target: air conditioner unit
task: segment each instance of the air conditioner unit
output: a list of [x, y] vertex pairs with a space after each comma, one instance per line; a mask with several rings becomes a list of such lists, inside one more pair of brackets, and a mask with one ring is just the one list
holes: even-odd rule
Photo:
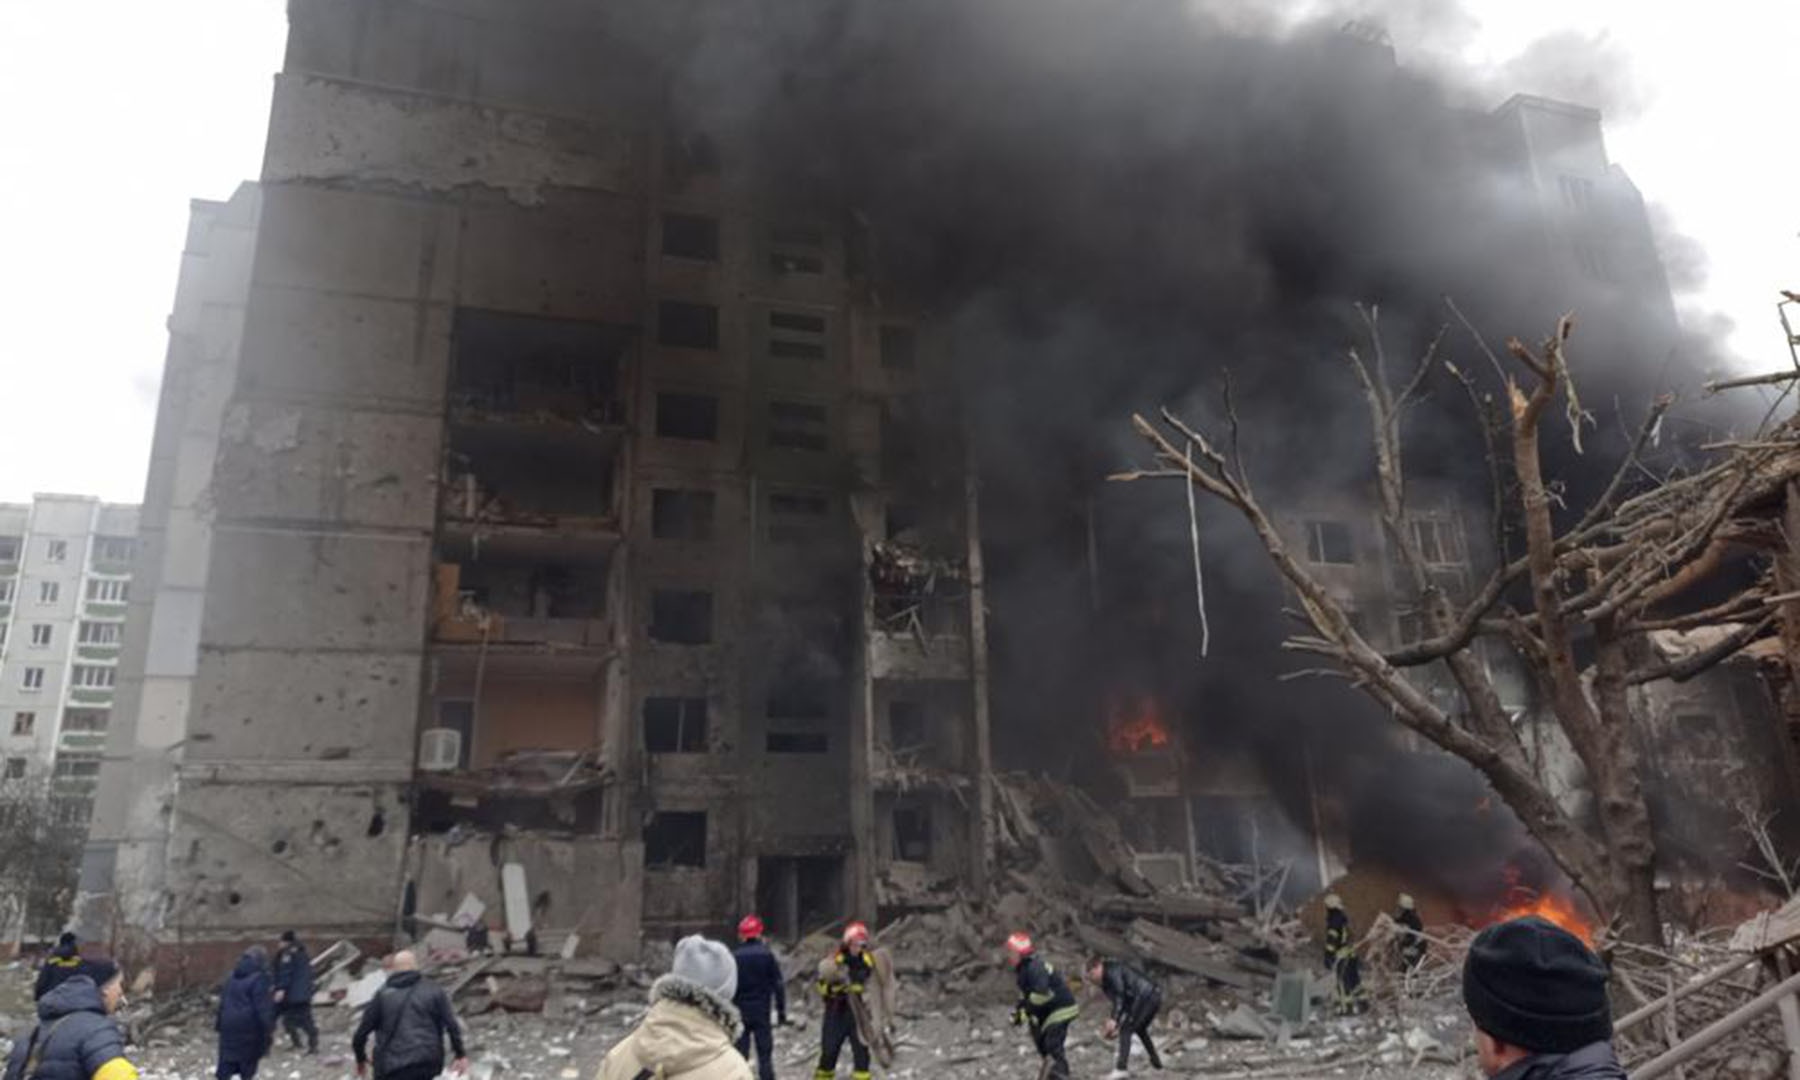
[[421, 736], [419, 769], [426, 771], [454, 771], [460, 766], [462, 753], [462, 733], [456, 729], [439, 727], [424, 730]]

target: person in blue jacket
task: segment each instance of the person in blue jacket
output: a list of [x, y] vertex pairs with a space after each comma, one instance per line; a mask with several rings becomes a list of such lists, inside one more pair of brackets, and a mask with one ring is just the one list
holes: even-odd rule
[[765, 929], [761, 918], [751, 913], [741, 920], [738, 927], [741, 944], [734, 952], [737, 971], [737, 987], [733, 1003], [738, 1008], [744, 1027], [737, 1040], [738, 1051], [749, 1061], [752, 1039], [755, 1045], [760, 1080], [774, 1080], [773, 1036], [770, 1021], [771, 1003], [781, 1025], [787, 1025], [787, 1008], [784, 980], [778, 960], [763, 939]]
[[4, 1074], [4, 1080], [138, 1080], [137, 1068], [126, 1058], [122, 1033], [112, 1017], [124, 1000], [122, 972], [110, 960], [89, 960], [82, 971], [59, 982], [37, 1002], [38, 1025], [28, 1033], [17, 1032]]
[[308, 1054], [316, 1054], [318, 1049], [318, 1030], [312, 1013], [311, 1002], [314, 990], [314, 976], [310, 955], [293, 930], [286, 930], [281, 936], [281, 945], [277, 953], [273, 985], [276, 1011], [295, 1049], [302, 1048], [302, 1034], [306, 1037], [305, 1049]]
[[221, 988], [216, 1023], [218, 1038], [218, 1058], [215, 1080], [230, 1080], [234, 1077], [254, 1080], [260, 1061], [270, 1050], [275, 1022], [273, 991], [267, 967], [267, 952], [261, 945], [246, 950]]

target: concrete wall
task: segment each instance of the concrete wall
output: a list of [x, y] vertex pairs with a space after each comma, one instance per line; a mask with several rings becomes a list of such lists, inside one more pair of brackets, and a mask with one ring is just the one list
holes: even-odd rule
[[188, 715], [199, 665], [199, 643], [211, 544], [210, 487], [223, 415], [236, 375], [260, 200], [259, 189], [244, 184], [228, 203], [194, 202], [174, 305], [143, 507], [139, 551], [115, 709], [81, 879], [78, 921], [84, 936], [114, 938], [116, 947], [129, 954], [122, 927], [158, 933], [170, 908], [165, 874], [177, 774], [188, 732]]

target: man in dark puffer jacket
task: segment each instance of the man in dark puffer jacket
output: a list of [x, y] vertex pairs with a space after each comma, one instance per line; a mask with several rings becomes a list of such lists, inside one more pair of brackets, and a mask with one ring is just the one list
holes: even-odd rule
[[216, 1022], [219, 1046], [215, 1080], [230, 1080], [234, 1076], [254, 1080], [260, 1060], [269, 1052], [274, 1032], [274, 1005], [269, 974], [266, 967], [267, 953], [261, 946], [253, 946], [243, 954], [221, 990]]
[[1607, 991], [1608, 970], [1576, 936], [1541, 918], [1532, 916], [1496, 924], [1483, 930], [1471, 944], [1463, 974], [1464, 1001], [1475, 1027], [1478, 1057], [1483, 1074], [1495, 1080], [1627, 1080], [1611, 1044], [1612, 1023]]
[[461, 1075], [468, 1067], [460, 1026], [454, 1014], [447, 993], [418, 972], [416, 956], [408, 950], [393, 955], [386, 983], [365, 1008], [352, 1040], [358, 1078], [366, 1076], [370, 1059], [367, 1048], [370, 1035], [377, 1037], [373, 1058], [375, 1080], [430, 1080], [444, 1069], [444, 1036], [449, 1038], [456, 1056], [451, 1070]]
[[122, 972], [108, 960], [88, 961], [82, 973], [63, 980], [37, 1003], [39, 1024], [27, 1037], [16, 1039], [6, 1067], [5, 1080], [136, 1080], [137, 1070], [125, 1057], [122, 1033], [110, 1017], [124, 999]]

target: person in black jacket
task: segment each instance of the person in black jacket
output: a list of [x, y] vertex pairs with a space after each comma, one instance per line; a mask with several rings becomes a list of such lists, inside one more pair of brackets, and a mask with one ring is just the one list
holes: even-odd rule
[[61, 934], [55, 947], [40, 967], [34, 990], [34, 1000], [40, 1000], [63, 981], [77, 974], [83, 973], [84, 962], [79, 950], [78, 939], [74, 933], [65, 931]]
[[27, 1037], [16, 1038], [4, 1072], [4, 1080], [137, 1080], [138, 1071], [124, 1055], [123, 1035], [111, 1016], [124, 1001], [122, 972], [112, 963], [104, 959], [88, 961], [83, 971], [58, 983], [37, 1003], [38, 1024]]
[[215, 1025], [218, 1037], [216, 1080], [231, 1080], [234, 1076], [254, 1080], [260, 1061], [269, 1052], [274, 1032], [274, 1006], [265, 948], [253, 946], [244, 952], [222, 987]]
[[1162, 999], [1160, 987], [1136, 968], [1119, 961], [1095, 957], [1088, 962], [1087, 975], [1089, 982], [1100, 989], [1112, 1005], [1112, 1014], [1105, 1024], [1104, 1035], [1117, 1038], [1116, 1065], [1108, 1080], [1120, 1080], [1126, 1075], [1133, 1036], [1140, 1041], [1153, 1068], [1160, 1070], [1163, 1066], [1149, 1031], [1149, 1026], [1160, 1010]]
[[1068, 1080], [1071, 1071], [1064, 1052], [1068, 1029], [1079, 1014], [1079, 1007], [1065, 980], [1051, 965], [1036, 954], [1031, 938], [1023, 932], [1016, 932], [1007, 938], [1006, 947], [1015, 971], [1020, 998], [1014, 1013], [1014, 1025], [1028, 1022], [1036, 1051], [1046, 1062], [1045, 1080]]
[[451, 1071], [462, 1074], [468, 1065], [460, 1024], [454, 1015], [448, 994], [417, 971], [417, 959], [409, 950], [395, 953], [388, 964], [390, 974], [385, 984], [366, 1005], [352, 1040], [358, 1078], [367, 1076], [371, 1059], [367, 1045], [372, 1034], [376, 1039], [373, 1060], [375, 1080], [431, 1080], [444, 1070], [444, 1038], [448, 1036], [455, 1055]]
[[307, 1054], [316, 1054], [318, 1049], [318, 1030], [312, 1013], [311, 1002], [314, 990], [314, 976], [309, 952], [291, 929], [281, 935], [281, 944], [276, 957], [274, 977], [274, 997], [277, 1013], [295, 1049], [302, 1048], [302, 1034], [306, 1037], [305, 1047]]
[[774, 1080], [773, 1036], [770, 1021], [770, 1008], [772, 1003], [780, 1025], [787, 1025], [787, 1009], [784, 980], [778, 961], [763, 939], [765, 928], [761, 918], [751, 913], [741, 920], [738, 928], [741, 945], [733, 952], [737, 970], [737, 986], [733, 1001], [740, 1014], [744, 1029], [737, 1039], [737, 1050], [749, 1061], [751, 1044], [754, 1039], [759, 1080]]
[[1488, 926], [1471, 942], [1463, 968], [1463, 999], [1474, 1026], [1478, 1061], [1482, 1074], [1497, 1080], [1627, 1080], [1612, 1044], [1613, 1028], [1606, 967], [1577, 936], [1539, 917], [1529, 916]]

